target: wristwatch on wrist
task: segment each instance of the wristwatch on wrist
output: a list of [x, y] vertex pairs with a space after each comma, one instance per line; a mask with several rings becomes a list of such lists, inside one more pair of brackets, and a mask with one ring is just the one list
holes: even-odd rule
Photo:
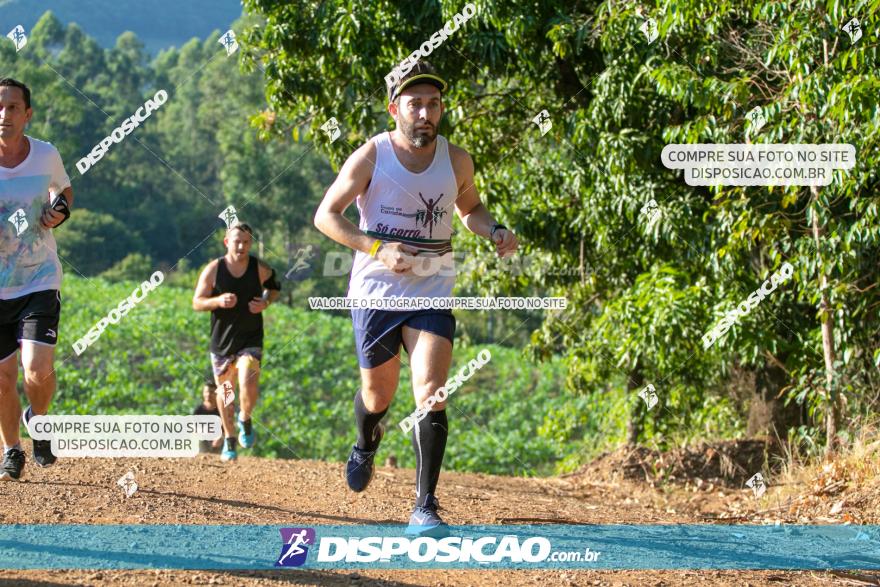
[[497, 224], [497, 223], [492, 226], [490, 233], [490, 238], [493, 238], [494, 236], [495, 231], [499, 229], [503, 229], [507, 230], [507, 227], [502, 224]]

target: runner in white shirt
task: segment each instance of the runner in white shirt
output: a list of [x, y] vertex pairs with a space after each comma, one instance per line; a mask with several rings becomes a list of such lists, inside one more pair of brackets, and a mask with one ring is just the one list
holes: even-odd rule
[[[73, 193], [59, 153], [51, 144], [26, 136], [24, 130], [32, 115], [29, 90], [25, 84], [10, 78], [0, 79], [0, 434], [3, 444], [3, 460], [0, 466], [0, 480], [18, 480], [23, 477], [25, 460], [19, 437], [19, 417], [26, 422], [34, 415], [46, 415], [55, 389], [54, 348], [57, 341], [61, 302], [60, 293], [62, 274], [52, 230], [68, 219], [73, 201]], [[39, 466], [46, 467], [56, 462], [48, 441], [33, 440], [33, 459]], [[24, 375], [24, 389], [30, 405], [23, 414], [17, 392], [18, 364], [16, 357], [19, 348]]]
[[[423, 60], [388, 89], [388, 111], [395, 120], [397, 130], [374, 137], [350, 156], [325, 196], [315, 216], [315, 226], [332, 239], [357, 251], [349, 286], [349, 297], [449, 297], [454, 284], [451, 238], [453, 217], [456, 212], [467, 229], [494, 242], [498, 256], [512, 254], [518, 246], [515, 234], [496, 222], [481, 201], [474, 185], [474, 164], [468, 152], [451, 144], [437, 132], [443, 110], [442, 95], [447, 83]], [[419, 408], [446, 382], [451, 362], [455, 320], [450, 310], [387, 311], [375, 309], [352, 310], [362, 388], [353, 399], [358, 436], [346, 466], [346, 480], [352, 491], [365, 491], [374, 473], [373, 461], [384, 431], [381, 421], [395, 395], [399, 380], [401, 343], [409, 354], [415, 400]], [[438, 501], [435, 495], [449, 430], [444, 402], [438, 400], [424, 418], [413, 427], [413, 445], [417, 460], [415, 505], [407, 533], [441, 535], [447, 530], [437, 513]], [[356, 200], [361, 222], [357, 227], [344, 217], [345, 210]]]

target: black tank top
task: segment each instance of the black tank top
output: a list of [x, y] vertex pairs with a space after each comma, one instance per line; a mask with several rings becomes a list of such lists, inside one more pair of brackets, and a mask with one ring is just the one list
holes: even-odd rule
[[212, 311], [211, 318], [211, 352], [218, 355], [231, 355], [249, 347], [263, 347], [263, 322], [262, 313], [251, 313], [247, 305], [252, 299], [261, 297], [263, 288], [259, 278], [259, 264], [256, 257], [250, 255], [248, 266], [244, 274], [237, 279], [230, 274], [223, 257], [219, 258], [215, 283], [211, 296], [217, 296], [224, 293], [234, 293], [237, 297], [237, 304], [231, 308], [219, 308]]

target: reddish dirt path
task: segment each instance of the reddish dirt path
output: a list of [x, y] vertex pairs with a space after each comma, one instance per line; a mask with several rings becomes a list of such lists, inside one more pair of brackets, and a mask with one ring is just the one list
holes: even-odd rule
[[[311, 461], [274, 461], [240, 457], [237, 467], [225, 465], [214, 455], [201, 455], [194, 459], [64, 459], [51, 469], [41, 470], [29, 463], [26, 482], [0, 484], [0, 523], [179, 524], [269, 524], [290, 525], [366, 523], [401, 523], [407, 521], [413, 495], [413, 470], [380, 467], [368, 493], [354, 495], [345, 488], [340, 464]], [[206, 571], [0, 571], [0, 586], [101, 585], [629, 585], [633, 586], [698, 585], [823, 585], [858, 584], [827, 573], [648, 571], [307, 571], [210, 572]], [[692, 496], [681, 491], [661, 491], [633, 483], [558, 479], [525, 479], [444, 472], [439, 493], [444, 519], [451, 524], [518, 523], [540, 520], [599, 524], [622, 523], [697, 523], [699, 511], [707, 512], [707, 504], [694, 505]], [[127, 500], [115, 481], [131, 469], [141, 489]]]

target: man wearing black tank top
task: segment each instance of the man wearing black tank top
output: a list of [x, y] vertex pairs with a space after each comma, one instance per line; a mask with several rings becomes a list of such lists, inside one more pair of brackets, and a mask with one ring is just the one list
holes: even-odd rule
[[234, 390], [236, 381], [239, 387], [240, 409], [238, 419], [238, 440], [244, 448], [251, 448], [255, 441], [251, 417], [258, 395], [258, 384], [263, 342], [263, 325], [262, 312], [280, 296], [280, 285], [272, 268], [249, 253], [253, 237], [253, 229], [242, 222], [228, 229], [224, 241], [227, 250], [226, 255], [209, 263], [201, 273], [193, 299], [193, 308], [198, 311], [211, 311], [211, 361], [217, 385], [217, 403], [225, 435], [225, 442], [221, 457], [222, 461], [234, 461], [237, 457], [237, 445], [233, 418], [235, 409], [234, 401], [227, 402], [228, 389]]

